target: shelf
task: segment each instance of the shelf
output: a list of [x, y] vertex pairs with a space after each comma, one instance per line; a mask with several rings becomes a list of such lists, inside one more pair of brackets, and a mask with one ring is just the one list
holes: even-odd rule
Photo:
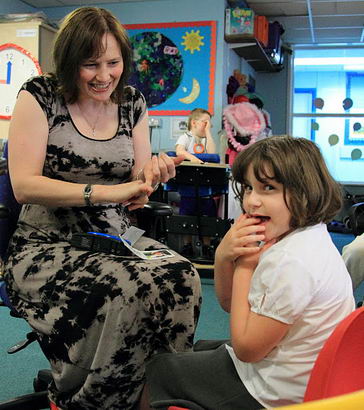
[[260, 72], [278, 72], [283, 69], [283, 65], [273, 63], [261, 45], [259, 41], [254, 38], [249, 38], [243, 39], [239, 38], [238, 42], [232, 42], [229, 38], [228, 44], [229, 48], [234, 50], [239, 56], [244, 58], [252, 67], [255, 71]]

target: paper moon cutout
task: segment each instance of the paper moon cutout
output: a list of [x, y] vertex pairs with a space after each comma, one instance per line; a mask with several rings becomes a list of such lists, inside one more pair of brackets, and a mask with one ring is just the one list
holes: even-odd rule
[[190, 104], [197, 99], [200, 93], [200, 85], [198, 81], [194, 78], [193, 77], [193, 82], [192, 89], [189, 95], [185, 97], [179, 99], [179, 101], [186, 104]]

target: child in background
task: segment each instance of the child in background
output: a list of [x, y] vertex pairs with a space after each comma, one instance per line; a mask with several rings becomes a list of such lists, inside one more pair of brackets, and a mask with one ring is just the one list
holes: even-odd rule
[[[183, 156], [185, 159], [198, 164], [203, 164], [204, 162], [194, 155], [206, 153], [212, 154], [216, 152], [216, 147], [211, 132], [211, 114], [206, 110], [201, 108], [197, 108], [191, 111], [188, 120], [188, 131], [179, 137], [176, 143], [176, 152], [177, 156]], [[198, 209], [197, 198], [181, 195], [179, 214], [184, 215], [197, 216], [199, 211], [201, 216], [208, 216], [213, 217], [217, 216], [217, 207], [214, 198], [200, 198], [200, 211]], [[193, 256], [192, 236], [184, 236], [184, 244], [181, 253], [184, 257], [189, 257]], [[210, 237], [203, 237], [203, 253], [207, 256], [212, 256], [212, 250], [210, 253]]]
[[206, 110], [197, 107], [196, 109], [192, 110], [188, 119], [188, 131], [179, 137], [176, 143], [176, 152], [177, 156], [183, 156], [187, 160], [200, 164], [204, 162], [193, 154], [211, 153], [209, 154], [215, 153], [216, 149], [214, 141], [211, 132], [211, 114]]
[[158, 353], [147, 366], [147, 384], [150, 394], [150, 403], [153, 408], [164, 408], [161, 402], [193, 408], [228, 410], [234, 409], [249, 410], [282, 406], [302, 402], [310, 373], [319, 352], [337, 324], [355, 309], [351, 280], [344, 263], [327, 230], [326, 224], [335, 216], [341, 205], [341, 189], [329, 173], [318, 147], [308, 139], [287, 137], [273, 137], [256, 142], [239, 154], [233, 165], [232, 173], [235, 183], [240, 183], [242, 188], [240, 194], [243, 212], [222, 240], [215, 253], [215, 284], [217, 297], [223, 309], [230, 313], [231, 342], [206, 351], [202, 343], [199, 351], [188, 353]]

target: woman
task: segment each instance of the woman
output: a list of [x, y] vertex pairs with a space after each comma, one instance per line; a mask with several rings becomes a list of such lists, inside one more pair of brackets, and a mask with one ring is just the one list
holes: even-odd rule
[[[51, 364], [54, 381], [50, 388], [50, 398], [62, 409], [131, 409], [136, 405], [143, 385], [145, 360], [158, 350], [182, 351], [191, 349], [200, 303], [200, 283], [198, 275], [190, 263], [177, 255], [173, 258], [154, 261], [81, 250], [71, 246], [69, 241], [73, 233], [95, 231], [115, 235], [122, 234], [130, 224], [127, 211], [143, 207], [157, 182], [164, 182], [175, 175], [175, 162], [164, 154], [151, 158], [145, 98], [137, 90], [126, 85], [131, 63], [131, 51], [126, 32], [114, 16], [104, 9], [86, 7], [75, 10], [65, 18], [56, 38], [54, 49], [55, 74], [31, 78], [22, 87], [14, 110], [9, 133], [9, 169], [16, 200], [24, 204], [17, 229], [10, 244], [6, 272], [9, 295], [14, 306], [39, 334], [41, 346]], [[140, 249], [160, 249], [162, 245], [148, 238], [143, 238], [137, 242]]]

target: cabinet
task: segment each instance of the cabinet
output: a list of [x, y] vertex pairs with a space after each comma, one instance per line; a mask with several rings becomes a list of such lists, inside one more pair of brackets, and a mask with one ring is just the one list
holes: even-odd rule
[[[0, 46], [9, 43], [14, 44], [30, 53], [33, 58], [39, 62], [42, 72], [52, 71], [52, 58], [51, 51], [55, 35], [57, 30], [46, 24], [41, 20], [29, 20], [31, 21], [8, 22], [0, 23]], [[8, 98], [9, 94], [15, 100], [17, 94], [20, 86], [27, 80], [28, 76], [21, 67], [17, 67], [12, 63], [11, 58], [8, 53], [3, 53], [3, 57], [0, 61], [0, 65], [1, 87], [4, 87], [3, 92], [0, 92], [0, 98]], [[8, 137], [9, 120], [0, 118], [0, 139], [4, 139]], [[10, 75], [9, 68], [10, 63], [14, 74], [16, 70], [18, 76]], [[18, 74], [24, 71], [24, 78], [20, 78]]]
[[283, 66], [282, 64], [275, 64], [270, 58], [267, 54], [264, 49], [261, 45], [259, 41], [254, 38], [242, 38], [238, 40], [240, 42], [229, 42], [228, 44], [229, 48], [234, 50], [239, 56], [244, 58], [252, 67], [255, 71], [260, 72], [278, 72], [282, 70]]

